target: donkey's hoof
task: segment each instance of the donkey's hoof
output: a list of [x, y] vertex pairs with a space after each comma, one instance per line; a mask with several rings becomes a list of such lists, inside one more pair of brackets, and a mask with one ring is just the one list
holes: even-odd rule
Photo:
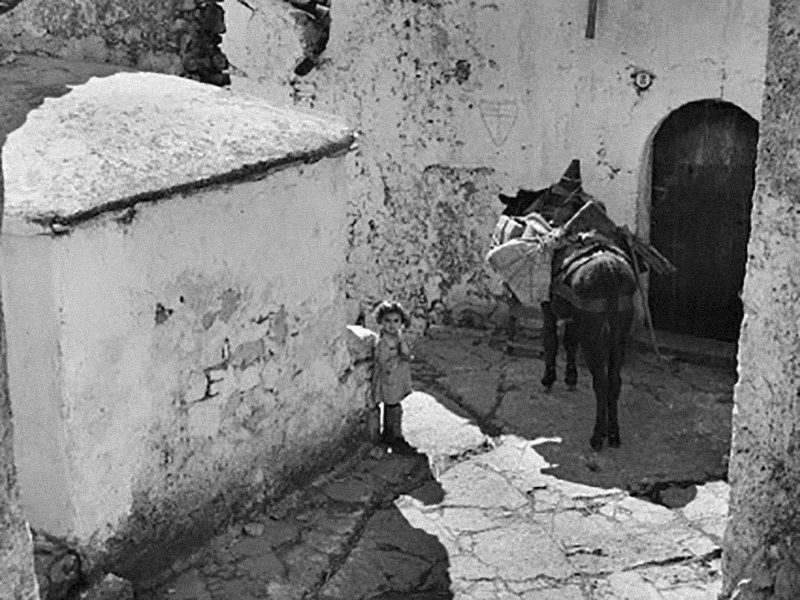
[[603, 447], [604, 441], [602, 437], [595, 437], [593, 436], [590, 440], [590, 445], [593, 450], [597, 452], [601, 451]]
[[567, 372], [565, 378], [565, 383], [570, 390], [574, 390], [577, 385], [577, 381], [578, 377], [577, 372]]
[[551, 389], [557, 378], [555, 374], [551, 372], [547, 372], [541, 380], [542, 386], [548, 391]]
[[621, 444], [621, 440], [619, 435], [609, 435], [608, 437], [608, 441], [609, 447], [614, 448], [619, 448]]

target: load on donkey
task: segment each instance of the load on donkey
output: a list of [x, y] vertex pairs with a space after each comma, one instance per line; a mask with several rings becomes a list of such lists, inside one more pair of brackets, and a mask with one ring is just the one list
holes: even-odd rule
[[674, 267], [653, 248], [635, 237], [626, 227], [619, 227], [606, 215], [604, 205], [582, 190], [579, 162], [574, 159], [558, 183], [538, 191], [521, 190], [514, 198], [500, 194], [500, 199], [506, 206], [496, 227], [487, 260], [500, 275], [515, 298], [524, 305], [540, 305], [543, 316], [543, 342], [545, 353], [545, 372], [541, 383], [549, 390], [556, 380], [556, 357], [558, 350], [557, 322], [565, 320], [564, 344], [567, 356], [565, 382], [572, 389], [577, 383], [576, 352], [581, 348], [591, 375], [596, 401], [596, 419], [589, 445], [595, 450], [601, 450], [607, 439], [610, 447], [619, 447], [621, 442], [618, 419], [618, 400], [621, 390], [621, 370], [624, 359], [626, 337], [631, 329], [634, 313], [634, 296], [639, 289], [639, 272], [648, 267], [659, 273], [673, 273]]

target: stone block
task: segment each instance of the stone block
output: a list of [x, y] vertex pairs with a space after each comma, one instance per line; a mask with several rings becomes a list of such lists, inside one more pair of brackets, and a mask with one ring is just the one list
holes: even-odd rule
[[352, 358], [353, 362], [358, 362], [372, 359], [374, 351], [374, 346], [377, 340], [377, 334], [371, 330], [367, 328], [355, 325], [348, 325], [346, 340], [348, 350]]
[[134, 595], [133, 588], [130, 582], [111, 573], [109, 573], [99, 582], [87, 591], [80, 595], [81, 600], [134, 600]]

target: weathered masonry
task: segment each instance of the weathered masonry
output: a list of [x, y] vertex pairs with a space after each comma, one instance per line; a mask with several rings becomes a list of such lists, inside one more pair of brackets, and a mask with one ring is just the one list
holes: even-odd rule
[[771, 7], [763, 120], [759, 145], [756, 193], [753, 200], [752, 231], [743, 297], [745, 314], [739, 346], [739, 380], [736, 386], [730, 471], [731, 491], [730, 514], [723, 555], [725, 583], [724, 598], [789, 600], [800, 597], [800, 266], [800, 223], [797, 146], [800, 141], [800, 93], [797, 85], [800, 80], [800, 44], [794, 32], [800, 30], [800, 5], [789, 0], [772, 0]]
[[[725, 193], [708, 194], [732, 173], [739, 175], [729, 188], [746, 188], [753, 169], [755, 139], [752, 132], [761, 114], [768, 0], [669, 0], [620, 0], [596, 2], [593, 36], [587, 36], [590, 0], [414, 1], [337, 0], [331, 4], [329, 40], [314, 69], [299, 78], [293, 69], [304, 58], [303, 30], [296, 26], [293, 9], [281, 0], [225, 1], [226, 30], [221, 47], [234, 67], [231, 86], [275, 101], [314, 107], [342, 116], [362, 132], [353, 179], [350, 276], [353, 302], [396, 293], [412, 307], [418, 320], [486, 323], [486, 317], [501, 316], [497, 299], [503, 289], [483, 261], [500, 206], [496, 193], [543, 187], [556, 182], [572, 158], [580, 158], [585, 189], [605, 201], [614, 220], [627, 225], [645, 240], [671, 239], [669, 226], [658, 212], [663, 199], [704, 198], [701, 206], [727, 218], [686, 218], [699, 240], [736, 240], [735, 247], [716, 264], [709, 259], [679, 266], [688, 276], [677, 286], [687, 293], [676, 298], [659, 292], [653, 312], [668, 315], [674, 308], [694, 303], [699, 309], [725, 290], [725, 305], [735, 305], [743, 271], [747, 228], [732, 226], [746, 219], [750, 189], [733, 199]], [[714, 109], [686, 139], [666, 139], [666, 152], [659, 152], [655, 139], [669, 118], [696, 103]], [[677, 319], [662, 326], [682, 330], [695, 326]], [[710, 285], [721, 265], [728, 280]], [[722, 334], [735, 337], [736, 322]]]
[[15, 426], [15, 450], [23, 508], [32, 526], [75, 543], [90, 561], [100, 560], [134, 580], [172, 562], [182, 549], [285, 490], [292, 477], [335, 458], [334, 449], [357, 439], [367, 386], [365, 374], [354, 368], [348, 345], [342, 282], [345, 274], [347, 184], [343, 164], [355, 138], [351, 130], [332, 117], [275, 108], [259, 100], [173, 76], [139, 73], [122, 73], [90, 79], [59, 98], [47, 98], [8, 139], [2, 153], [6, 177], [2, 280], [9, 350], [8, 371]]
[[[251, 93], [276, 104], [317, 108], [340, 116], [364, 133], [350, 168], [348, 312], [351, 319], [387, 295], [396, 295], [411, 308], [417, 324], [448, 321], [479, 324], [503, 318], [502, 285], [483, 262], [491, 230], [501, 208], [496, 193], [546, 186], [556, 181], [572, 158], [581, 159], [585, 189], [604, 200], [613, 218], [670, 255], [682, 273], [677, 284], [656, 282], [650, 308], [662, 329], [729, 340], [735, 338], [742, 307], [737, 294], [743, 275], [757, 125], [761, 113], [768, 0], [623, 0], [614, 2], [582, 0], [437, 1], [309, 0], [150, 0], [142, 4], [101, 0], [26, 0], [0, 22], [0, 43], [8, 49], [133, 66], [140, 69], [196, 76], [195, 68], [230, 63], [218, 81], [230, 76], [232, 89]], [[673, 228], [691, 224], [690, 238], [713, 247], [687, 256], [669, 245]], [[704, 327], [709, 312], [720, 309], [733, 316], [718, 329]], [[695, 130], [676, 127], [682, 117], [698, 115], [711, 106]], [[677, 218], [664, 218], [664, 197], [688, 210], [665, 209]], [[220, 54], [203, 44], [219, 41]]]

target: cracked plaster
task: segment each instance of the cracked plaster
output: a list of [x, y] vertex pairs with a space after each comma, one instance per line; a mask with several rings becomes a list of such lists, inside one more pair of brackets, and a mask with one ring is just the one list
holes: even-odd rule
[[[262, 100], [237, 98], [222, 90], [163, 75], [129, 74], [94, 80], [33, 111], [4, 147], [4, 165], [14, 167], [6, 183], [7, 221], [21, 226], [3, 235], [3, 295], [9, 344], [18, 349], [8, 362], [17, 431], [16, 452], [23, 506], [33, 526], [76, 543], [94, 561], [101, 555], [120, 573], [134, 579], [148, 576], [179, 555], [187, 538], [198, 539], [284, 490], [294, 475], [334, 459], [358, 427], [368, 388], [366, 368], [354, 368], [349, 351], [341, 281], [345, 273], [346, 188], [340, 155], [324, 141], [349, 139], [341, 121], [265, 106]], [[210, 140], [220, 151], [186, 169], [152, 170], [151, 162], [135, 165], [124, 144], [148, 145], [153, 160], [161, 160], [160, 147], [142, 139], [155, 132], [151, 104], [169, 90], [188, 93], [192, 100], [175, 93], [176, 114], [156, 129], [176, 131], [187, 105], [206, 106], [211, 129], [222, 125], [212, 105], [225, 105], [225, 135]], [[289, 158], [281, 167], [209, 186], [209, 179], [244, 165]], [[39, 167], [51, 161], [82, 166], [68, 190], [41, 175], [54, 172]], [[56, 235], [31, 221], [44, 214], [55, 214], [70, 224], [67, 235]], [[112, 121], [127, 131], [118, 145], [106, 144], [108, 111], [117, 111]], [[167, 155], [178, 156], [202, 132], [186, 128]], [[120, 200], [135, 204], [135, 212], [121, 222], [108, 205]], [[152, 88], [148, 95], [120, 80], [129, 77]], [[22, 165], [41, 174], [16, 180]], [[142, 193], [162, 193], [157, 201], [142, 202]], [[197, 184], [176, 194], [178, 181]], [[236, 134], [244, 121], [248, 135]], [[62, 142], [44, 143], [48, 135]]]
[[[280, 18], [266, 18], [281, 9], [275, 0], [254, 2], [255, 12], [241, 6], [236, 18], [237, 0], [224, 2], [231, 19], [222, 45], [233, 64], [247, 64], [246, 74], [233, 75], [232, 87], [297, 105], [320, 108], [343, 117], [362, 132], [360, 149], [349, 165], [353, 187], [351, 200], [349, 304], [351, 317], [390, 294], [406, 302], [419, 322], [485, 324], [501, 317], [498, 282], [483, 263], [488, 238], [500, 209], [497, 192], [542, 187], [556, 181], [571, 157], [582, 159], [585, 187], [606, 202], [612, 217], [647, 237], [649, 225], [645, 189], [648, 145], [660, 121], [681, 105], [697, 99], [722, 97], [760, 118], [767, 0], [742, 5], [738, 0], [718, 0], [703, 4], [682, 0], [679, 7], [629, 1], [606, 6], [600, 11], [596, 39], [584, 39], [585, 2], [534, 5], [523, 0], [479, 5], [467, 0], [449, 0], [434, 3], [345, 0], [332, 4], [330, 39], [317, 68], [303, 78], [292, 78], [287, 67], [299, 54], [300, 36]], [[638, 94], [630, 76], [642, 67], [656, 75], [651, 88]], [[259, 49], [266, 47], [275, 60], [258, 60]]]

